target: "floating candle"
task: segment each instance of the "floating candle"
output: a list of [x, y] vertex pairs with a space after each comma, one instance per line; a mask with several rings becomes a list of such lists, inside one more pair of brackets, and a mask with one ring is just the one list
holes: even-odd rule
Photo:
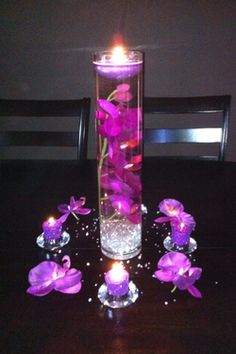
[[55, 240], [60, 238], [62, 233], [62, 222], [59, 220], [57, 220], [52, 217], [51, 216], [48, 220], [43, 223], [43, 231], [45, 240], [51, 241], [49, 240]]
[[95, 65], [95, 71], [99, 74], [106, 77], [111, 78], [122, 79], [126, 78], [131, 77], [138, 74], [142, 69], [142, 53], [137, 51], [129, 51], [120, 46], [114, 47], [112, 51], [99, 52], [95, 54], [95, 59], [93, 62]]
[[127, 294], [129, 290], [129, 274], [123, 267], [121, 263], [115, 263], [110, 271], [107, 272], [105, 276], [105, 280], [107, 287], [108, 293], [111, 295], [119, 297]]

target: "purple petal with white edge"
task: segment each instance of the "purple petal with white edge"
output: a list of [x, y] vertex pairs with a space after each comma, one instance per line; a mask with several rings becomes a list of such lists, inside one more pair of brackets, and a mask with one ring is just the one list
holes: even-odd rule
[[171, 221], [172, 218], [170, 217], [159, 217], [154, 220], [154, 221], [158, 223], [162, 223]]
[[187, 289], [191, 295], [197, 298], [201, 298], [203, 297], [200, 291], [193, 285], [192, 285], [187, 288]]
[[163, 255], [160, 259], [158, 263], [158, 268], [164, 270], [170, 270], [176, 273], [178, 273], [181, 268], [181, 272], [184, 273], [189, 270], [190, 266], [191, 268], [191, 263], [187, 256], [179, 252], [172, 252], [174, 251], [166, 253], [164, 256]]
[[69, 211], [69, 205], [65, 204], [60, 204], [59, 206], [58, 204], [58, 209], [61, 213], [65, 213]]
[[154, 273], [156, 278], [157, 278], [161, 281], [168, 282], [173, 281], [174, 275], [175, 274], [171, 271], [167, 271], [159, 270]]
[[53, 282], [47, 285], [44, 283], [45, 284], [37, 285], [32, 286], [27, 289], [27, 293], [28, 293], [35, 296], [44, 296], [51, 292], [53, 290], [54, 286]]
[[58, 269], [61, 268], [58, 264], [52, 261], [43, 261], [35, 267], [31, 269], [29, 273], [28, 278], [29, 283], [33, 286], [35, 285], [39, 285], [45, 283], [54, 281], [53, 276], [56, 272], [57, 274]]
[[119, 112], [116, 106], [109, 101], [108, 101], [104, 99], [100, 99], [99, 101], [98, 99], [98, 104], [100, 107], [101, 108], [110, 115], [114, 118], [117, 118], [119, 116]]
[[185, 209], [182, 203], [177, 200], [173, 199], [164, 199], [161, 203], [160, 201], [159, 207], [160, 211], [168, 216], [176, 216]]
[[56, 279], [54, 283], [54, 289], [57, 291], [64, 291], [69, 288], [73, 287], [79, 284], [80, 284], [82, 277], [82, 273], [74, 268], [72, 268], [66, 272], [65, 276], [60, 278]]

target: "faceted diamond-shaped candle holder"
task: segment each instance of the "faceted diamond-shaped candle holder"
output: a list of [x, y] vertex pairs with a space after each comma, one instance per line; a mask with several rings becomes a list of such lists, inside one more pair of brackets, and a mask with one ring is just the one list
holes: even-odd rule
[[63, 247], [70, 242], [70, 234], [65, 231], [63, 231], [60, 237], [56, 239], [45, 239], [44, 234], [45, 233], [40, 234], [37, 238], [36, 241], [37, 245], [42, 248], [49, 251], [55, 251]]

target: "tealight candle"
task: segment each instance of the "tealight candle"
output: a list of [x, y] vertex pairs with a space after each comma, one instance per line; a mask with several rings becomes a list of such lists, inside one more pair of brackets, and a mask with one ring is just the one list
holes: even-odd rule
[[60, 238], [62, 233], [62, 222], [59, 220], [57, 220], [52, 217], [51, 216], [48, 220], [43, 223], [43, 231], [45, 240], [51, 241], [52, 240], [56, 240]]
[[177, 245], [179, 246], [183, 246], [188, 244], [190, 239], [190, 236], [196, 224], [194, 219], [191, 215], [184, 212], [182, 212], [178, 218], [177, 221], [171, 222], [171, 234], [172, 242]]
[[107, 290], [109, 294], [117, 297], [122, 296], [127, 294], [129, 290], [129, 274], [123, 267], [121, 263], [115, 263], [110, 271], [108, 271], [105, 275], [105, 280], [107, 288]]

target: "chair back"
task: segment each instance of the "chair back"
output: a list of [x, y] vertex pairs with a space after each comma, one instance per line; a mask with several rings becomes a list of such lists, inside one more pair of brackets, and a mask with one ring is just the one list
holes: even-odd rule
[[[217, 144], [218, 149], [214, 155], [200, 154], [181, 156], [178, 155], [170, 157], [181, 158], [208, 159], [224, 161], [225, 157], [225, 152], [227, 144], [228, 131], [230, 111], [230, 106], [231, 96], [226, 95], [224, 96], [183, 97], [144, 97], [144, 119], [145, 127], [148, 122], [148, 114], [163, 114], [176, 115], [174, 121], [174, 127], [166, 128], [158, 127], [144, 128], [144, 145], [149, 144], [177, 144], [181, 143], [186, 144], [205, 144]], [[192, 127], [186, 126], [186, 121], [184, 126], [178, 127], [181, 118], [188, 114], [214, 114], [219, 113], [221, 116], [220, 122], [214, 121], [213, 126], [205, 122], [202, 126]], [[154, 120], [157, 121], [158, 117]]]
[[84, 98], [75, 100], [10, 100], [0, 99], [0, 120], [1, 124], [0, 137], [0, 158], [8, 159], [61, 159], [60, 154], [63, 155], [63, 151], [67, 148], [74, 151], [74, 159], [82, 160], [87, 158], [88, 132], [89, 126], [90, 104], [90, 98]]

